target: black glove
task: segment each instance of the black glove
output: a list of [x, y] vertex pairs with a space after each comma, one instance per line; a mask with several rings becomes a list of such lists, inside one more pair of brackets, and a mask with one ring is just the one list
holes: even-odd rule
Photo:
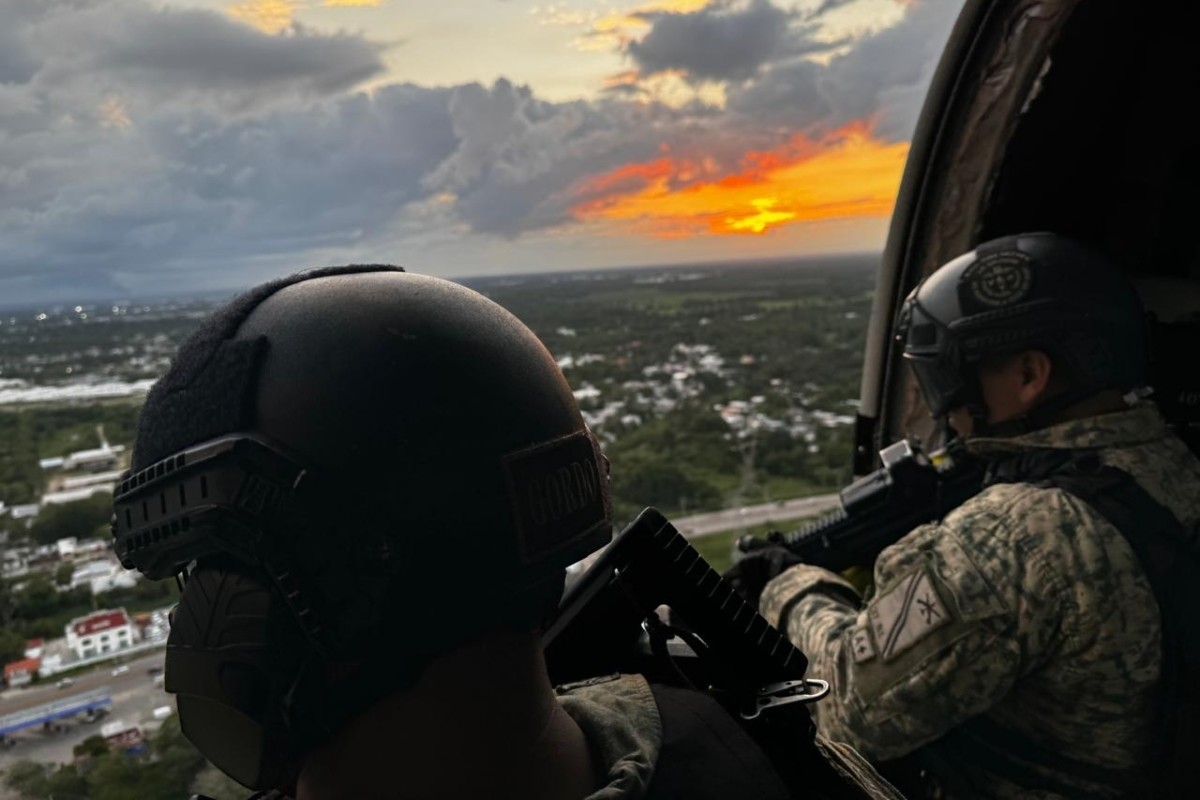
[[782, 545], [769, 544], [746, 553], [731, 567], [725, 572], [723, 577], [731, 582], [734, 588], [747, 602], [756, 607], [762, 592], [768, 582], [792, 566], [802, 563], [802, 560]]

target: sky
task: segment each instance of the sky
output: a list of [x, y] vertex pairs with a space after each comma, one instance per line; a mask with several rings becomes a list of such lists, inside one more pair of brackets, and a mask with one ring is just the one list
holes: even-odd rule
[[0, 305], [232, 289], [311, 267], [345, 263], [390, 263], [444, 277], [863, 252], [881, 249], [921, 102], [961, 2], [952, 0], [434, 0], [0, 0]]

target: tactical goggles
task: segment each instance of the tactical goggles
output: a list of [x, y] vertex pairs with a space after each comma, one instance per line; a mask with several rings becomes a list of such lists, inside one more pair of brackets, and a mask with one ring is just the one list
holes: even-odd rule
[[944, 416], [949, 410], [971, 403], [979, 391], [972, 371], [961, 356], [954, 337], [948, 328], [924, 311], [913, 293], [903, 307], [896, 334], [897, 343], [902, 349], [902, 356], [912, 369], [930, 413], [936, 417]]

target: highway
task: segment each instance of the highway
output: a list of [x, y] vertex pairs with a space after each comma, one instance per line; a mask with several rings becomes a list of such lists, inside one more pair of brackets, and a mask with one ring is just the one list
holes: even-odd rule
[[[153, 709], [166, 705], [174, 706], [173, 698], [154, 685], [149, 669], [162, 667], [164, 654], [161, 649], [128, 661], [129, 671], [115, 677], [111, 671], [122, 662], [111, 661], [89, 672], [72, 676], [72, 685], [62, 689], [55, 688], [56, 679], [51, 678], [37, 686], [0, 692], [0, 715], [6, 715], [71, 695], [106, 686], [110, 687], [113, 702], [106, 720], [121, 719], [134, 724], [153, 726]], [[677, 529], [688, 538], [697, 538], [773, 522], [785, 529], [787, 523], [828, 512], [838, 505], [837, 494], [827, 494], [687, 516], [671, 520]], [[99, 730], [101, 722], [88, 723], [81, 720], [70, 720], [65, 723], [66, 731], [50, 734], [41, 730], [27, 730], [13, 736], [14, 746], [0, 749], [0, 771], [20, 758], [48, 762], [71, 763], [73, 746]]]
[[687, 538], [697, 538], [767, 523], [786, 523], [825, 513], [837, 507], [839, 503], [839, 495], [833, 493], [700, 514], [673, 519], [672, 524]]
[[90, 672], [72, 676], [73, 685], [62, 689], [55, 688], [56, 678], [50, 678], [37, 686], [0, 692], [0, 715], [5, 715], [97, 688], [108, 686], [111, 690], [112, 703], [109, 714], [98, 721], [86, 722], [81, 718], [64, 721], [65, 730], [55, 733], [35, 729], [23, 731], [12, 736], [13, 746], [0, 748], [0, 771], [20, 759], [29, 759], [41, 762], [71, 763], [72, 748], [89, 736], [98, 733], [103, 722], [118, 719], [141, 725], [153, 722], [153, 709], [165, 705], [174, 706], [174, 699], [154, 684], [154, 678], [149, 671], [152, 667], [161, 668], [165, 652], [158, 650], [123, 663], [129, 666], [129, 671], [121, 675], [113, 676], [111, 671], [123, 662], [114, 661], [98, 666]]
[[[710, 512], [671, 519], [672, 524], [685, 538], [694, 539], [769, 523], [779, 523], [784, 533], [789, 531], [788, 523], [823, 514], [839, 507], [839, 494], [833, 493]], [[568, 588], [592, 565], [604, 550], [593, 553], [569, 568], [567, 583]]]

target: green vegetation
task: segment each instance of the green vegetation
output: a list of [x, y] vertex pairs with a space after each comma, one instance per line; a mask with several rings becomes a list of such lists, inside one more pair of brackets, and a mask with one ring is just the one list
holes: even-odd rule
[[601, 437], [611, 462], [617, 521], [627, 523], [644, 505], [654, 505], [670, 515], [776, 500], [839, 488], [850, 480], [851, 422], [858, 395], [862, 347], [874, 278], [875, 260], [861, 257], [791, 265], [730, 265], [653, 273], [593, 273], [479, 282], [475, 286], [530, 325], [560, 362], [593, 428]]
[[[582, 273], [480, 280], [468, 283], [517, 315], [537, 333], [559, 361], [611, 460], [619, 523], [627, 521], [646, 504], [676, 514], [761, 502], [838, 488], [848, 482], [853, 415], [858, 391], [862, 347], [876, 265], [874, 258], [848, 257], [787, 264], [730, 264], [685, 269]], [[4, 329], [13, 351], [0, 361], [0, 376], [34, 380], [55, 374], [49, 365], [64, 365], [74, 372], [129, 379], [159, 375], [168, 357], [211, 306], [135, 309], [137, 316], [114, 315], [101, 325], [94, 311], [85, 326], [66, 318]], [[34, 501], [44, 488], [45, 477], [36, 460], [98, 445], [96, 426], [101, 424], [110, 443], [132, 444], [139, 403], [127, 400], [14, 407], [0, 410], [0, 500], [10, 504]], [[40, 542], [77, 533], [90, 524], [80, 516], [39, 522], [33, 534]], [[720, 411], [740, 402], [748, 407], [740, 418], [723, 419]], [[22, 344], [21, 333], [37, 333], [35, 346]], [[24, 530], [10, 521], [10, 535], [23, 536]], [[30, 363], [46, 366], [40, 374]]]
[[62, 538], [74, 537], [80, 540], [98, 537], [106, 538], [110, 536], [110, 522], [112, 514], [112, 495], [103, 491], [85, 499], [67, 503], [43, 506], [29, 531], [29, 536], [38, 544], [51, 544]]
[[0, 665], [23, 659], [26, 638], [8, 627], [2, 627], [0, 631]]
[[42, 458], [65, 456], [71, 452], [100, 447], [97, 426], [103, 426], [105, 437], [112, 444], [132, 442], [140, 405], [126, 400], [84, 404], [75, 403], [46, 406], [32, 406], [0, 407], [0, 500], [10, 505], [35, 502], [44, 490], [46, 475], [37, 462]]
[[[176, 586], [170, 581], [140, 581], [132, 587], [115, 589], [92, 596], [87, 586], [60, 592], [55, 586], [51, 577], [42, 573], [35, 573], [27, 578], [0, 582], [0, 619], [4, 634], [14, 635], [20, 639], [22, 650], [25, 638], [55, 638], [63, 636], [65, 626], [73, 619], [101, 608], [125, 608], [130, 614], [170, 605], [178, 594]], [[0, 635], [0, 654], [4, 653], [5, 636]]]
[[[92, 736], [74, 749], [79, 765], [54, 765], [23, 761], [14, 764], [3, 773], [4, 784], [19, 797], [28, 800], [44, 800], [51, 797], [78, 800], [186, 800], [192, 792], [191, 786], [209, 765], [182, 734], [177, 716], [173, 715], [150, 738], [143, 753], [110, 752], [101, 737]], [[247, 791], [237, 786], [237, 794], [220, 797], [243, 796]], [[237, 785], [229, 783], [221, 791]]]
[[802, 525], [803, 521], [784, 524], [769, 523], [696, 538], [691, 540], [692, 545], [714, 570], [723, 574], [732, 564], [734, 549], [738, 540], [745, 535], [760, 537], [783, 528], [790, 530]]

